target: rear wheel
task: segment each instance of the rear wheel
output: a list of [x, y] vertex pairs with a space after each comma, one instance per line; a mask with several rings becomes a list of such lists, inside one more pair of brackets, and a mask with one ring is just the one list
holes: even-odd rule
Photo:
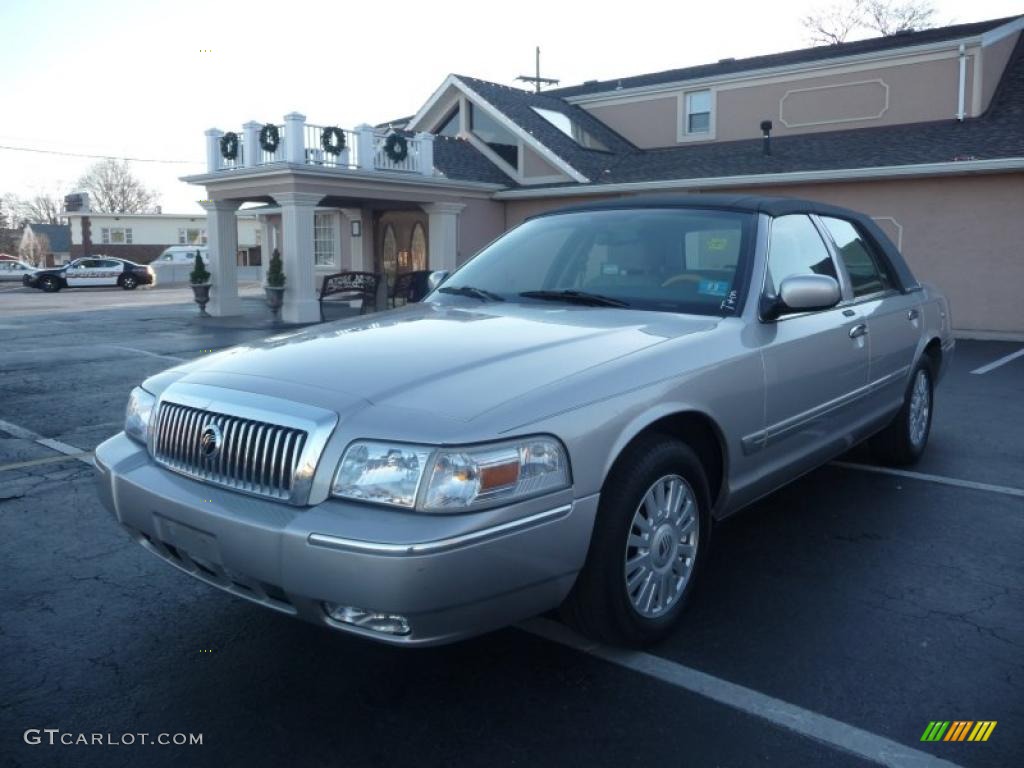
[[902, 407], [894, 419], [886, 428], [871, 439], [870, 446], [876, 457], [884, 463], [894, 465], [910, 465], [916, 463], [922, 456], [928, 441], [933, 411], [933, 368], [930, 358], [924, 357], [914, 369]]
[[138, 284], [138, 279], [134, 275], [126, 274], [121, 278], [120, 283], [121, 287], [125, 290], [132, 290], [136, 288]]
[[45, 276], [40, 280], [39, 285], [44, 292], [58, 292], [61, 288], [60, 282], [57, 278], [49, 276]]
[[699, 459], [687, 445], [665, 436], [653, 435], [635, 442], [620, 458], [605, 482], [587, 560], [562, 611], [569, 622], [596, 639], [619, 644], [644, 645], [657, 641], [670, 632], [686, 606], [708, 547], [710, 530], [709, 497], [706, 477]]

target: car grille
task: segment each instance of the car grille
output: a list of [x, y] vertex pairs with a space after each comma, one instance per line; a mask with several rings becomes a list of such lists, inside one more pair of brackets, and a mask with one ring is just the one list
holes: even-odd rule
[[[244, 492], [278, 499], [291, 500], [297, 469], [308, 434], [302, 430], [190, 407], [165, 401], [161, 405], [157, 414], [151, 448], [154, 459], [168, 468], [194, 478]], [[220, 449], [211, 456], [205, 455], [201, 439], [204, 430], [212, 424], [220, 433]]]

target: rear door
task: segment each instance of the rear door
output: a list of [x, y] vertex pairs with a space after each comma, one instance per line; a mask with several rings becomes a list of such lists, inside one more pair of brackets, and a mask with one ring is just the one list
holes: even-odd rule
[[98, 286], [112, 286], [117, 285], [119, 279], [124, 269], [124, 263], [116, 260], [106, 259], [108, 260], [100, 260], [92, 277], [92, 284]]
[[[863, 417], [861, 398], [868, 380], [869, 351], [867, 347], [864, 320], [856, 308], [838, 306], [829, 309], [787, 315], [758, 325], [765, 369], [765, 424], [760, 445], [746, 444], [747, 451], [762, 451], [764, 479], [771, 487], [812, 467], [850, 441], [850, 434]], [[772, 221], [763, 294], [775, 295], [783, 279], [795, 275], [814, 274], [827, 275], [843, 283], [830, 251], [817, 226], [807, 214], [779, 216]]]
[[851, 300], [843, 306], [855, 309], [866, 321], [868, 330], [870, 396], [877, 411], [882, 413], [896, 408], [902, 400], [921, 335], [920, 292], [903, 293], [894, 274], [871, 240], [863, 234], [853, 222], [838, 218], [821, 216], [820, 220], [831, 237], [840, 263], [848, 278], [852, 293]]

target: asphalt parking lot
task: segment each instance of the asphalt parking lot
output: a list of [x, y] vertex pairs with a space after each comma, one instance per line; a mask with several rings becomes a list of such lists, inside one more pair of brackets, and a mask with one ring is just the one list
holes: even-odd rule
[[[143, 378], [184, 359], [269, 334], [257, 297], [245, 298], [246, 319], [199, 322], [186, 290], [42, 294], [17, 289], [0, 291], [0, 758], [9, 765], [551, 765], [780, 766], [915, 765], [1011, 766], [1024, 764], [1024, 355], [983, 373], [971, 373], [1021, 349], [1021, 343], [961, 342], [951, 371], [938, 390], [929, 452], [910, 475], [871, 471], [870, 456], [859, 448], [720, 525], [702, 585], [679, 632], [647, 653], [626, 653], [580, 643], [549, 618], [445, 648], [409, 650], [382, 647], [288, 619], [195, 582], [145, 552], [120, 531], [94, 494], [88, 451], [119, 428], [128, 391]], [[31, 728], [77, 733], [202, 733], [202, 746], [27, 745], [22, 735]], [[998, 721], [986, 743], [920, 742], [925, 727], [933, 720]]]

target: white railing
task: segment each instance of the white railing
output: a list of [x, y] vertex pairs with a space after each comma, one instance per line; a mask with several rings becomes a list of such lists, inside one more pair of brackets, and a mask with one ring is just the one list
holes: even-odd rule
[[305, 141], [304, 148], [306, 164], [326, 167], [353, 168], [358, 168], [356, 156], [358, 147], [357, 134], [353, 131], [346, 129], [341, 129], [344, 140], [344, 147], [337, 155], [327, 151], [323, 148], [323, 133], [325, 127], [311, 124], [305, 124]]
[[433, 176], [437, 174], [434, 163], [434, 136], [428, 133], [402, 134], [406, 140], [407, 156], [397, 162], [389, 157], [385, 148], [391, 131], [377, 129], [364, 123], [353, 130], [343, 129], [344, 149], [336, 155], [323, 149], [322, 143], [324, 127], [306, 123], [303, 114], [291, 113], [284, 117], [284, 123], [277, 126], [281, 142], [273, 153], [260, 148], [258, 137], [263, 124], [255, 122], [247, 122], [240, 131], [237, 157], [231, 161], [223, 157], [220, 150], [221, 131], [214, 129], [206, 131], [208, 168], [210, 172], [231, 171], [276, 163], [307, 165], [344, 170], [357, 170], [366, 172], [399, 173]]

